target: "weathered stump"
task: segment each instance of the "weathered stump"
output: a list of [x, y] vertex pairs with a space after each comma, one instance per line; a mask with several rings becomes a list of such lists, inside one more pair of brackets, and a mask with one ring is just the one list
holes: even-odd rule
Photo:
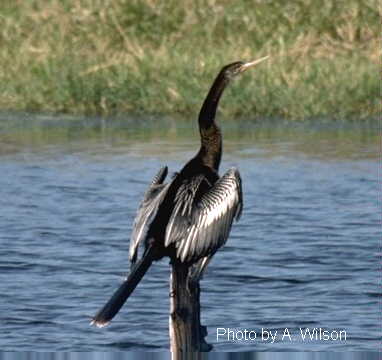
[[206, 343], [204, 338], [207, 334], [206, 328], [200, 324], [200, 291], [199, 280], [191, 281], [189, 277], [189, 267], [179, 262], [171, 262], [172, 270], [170, 281], [170, 317], [169, 321], [170, 343], [171, 351], [174, 359], [187, 359], [187, 353], [204, 352], [212, 350], [212, 346]]

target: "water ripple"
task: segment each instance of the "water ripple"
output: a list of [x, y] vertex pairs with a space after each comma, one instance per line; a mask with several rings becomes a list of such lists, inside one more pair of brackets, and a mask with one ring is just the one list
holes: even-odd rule
[[[213, 259], [202, 282], [202, 317], [209, 330], [208, 342], [213, 343], [216, 351], [285, 350], [375, 350], [379, 345], [380, 337], [378, 304], [382, 295], [377, 288], [379, 272], [377, 248], [380, 231], [379, 210], [376, 203], [378, 188], [375, 171], [377, 161], [371, 156], [328, 159], [312, 153], [298, 156], [289, 150], [297, 145], [291, 141], [278, 144], [264, 143], [255, 148], [248, 140], [231, 144], [223, 167], [238, 166], [243, 177], [245, 205], [242, 220], [234, 227], [228, 243]], [[172, 171], [178, 170], [184, 160], [180, 155], [170, 155], [180, 149], [189, 157], [195, 143], [179, 144], [165, 143], [166, 155], [152, 151], [147, 162], [142, 163], [142, 154], [147, 158], [147, 148], [133, 144], [107, 150], [93, 145], [88, 149], [82, 144], [77, 151], [51, 146], [47, 152], [23, 153], [4, 156], [0, 165], [0, 291], [2, 298], [0, 304], [1, 350], [76, 351], [156, 351], [168, 349], [168, 282], [169, 274], [168, 261], [158, 262], [152, 267], [122, 311], [108, 328], [100, 330], [89, 326], [89, 319], [122, 280], [128, 270], [128, 241], [136, 208], [148, 181], [162, 164], [167, 163]], [[345, 329], [349, 335], [346, 342], [304, 342], [246, 343], [216, 340], [216, 327], [279, 330], [305, 328]]]

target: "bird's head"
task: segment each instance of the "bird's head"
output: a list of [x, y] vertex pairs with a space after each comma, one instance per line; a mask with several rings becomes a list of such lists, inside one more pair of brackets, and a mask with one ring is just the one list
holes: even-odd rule
[[231, 79], [237, 75], [243, 72], [249, 68], [254, 66], [269, 58], [269, 56], [266, 56], [259, 59], [249, 62], [244, 62], [240, 61], [229, 64], [224, 67], [223, 68], [221, 72], [223, 73], [225, 77]]

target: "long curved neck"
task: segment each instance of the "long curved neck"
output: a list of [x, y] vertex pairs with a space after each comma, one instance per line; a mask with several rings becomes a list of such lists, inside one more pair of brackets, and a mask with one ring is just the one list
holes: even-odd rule
[[222, 153], [222, 139], [221, 132], [215, 121], [216, 110], [221, 96], [230, 79], [225, 76], [223, 72], [220, 72], [213, 84], [203, 104], [199, 114], [199, 128], [201, 139], [201, 147], [196, 157], [200, 158], [203, 164], [212, 168], [218, 171]]

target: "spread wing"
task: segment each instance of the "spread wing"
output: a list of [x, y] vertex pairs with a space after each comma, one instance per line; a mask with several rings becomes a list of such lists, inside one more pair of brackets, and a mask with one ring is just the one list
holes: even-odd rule
[[162, 167], [153, 179], [149, 187], [144, 196], [139, 208], [134, 222], [133, 229], [130, 241], [129, 257], [131, 262], [135, 263], [137, 256], [139, 246], [145, 242], [148, 229], [157, 212], [159, 206], [168, 190], [169, 184], [163, 184], [168, 172], [168, 167]]
[[177, 257], [183, 262], [194, 262], [205, 256], [212, 254], [226, 242], [234, 219], [238, 220], [240, 216], [243, 204], [240, 173], [233, 167], [205, 191], [201, 190], [207, 181], [202, 175], [196, 177], [190, 182], [180, 187], [176, 196], [174, 210], [167, 226], [165, 240], [165, 247], [174, 242], [177, 249]]

